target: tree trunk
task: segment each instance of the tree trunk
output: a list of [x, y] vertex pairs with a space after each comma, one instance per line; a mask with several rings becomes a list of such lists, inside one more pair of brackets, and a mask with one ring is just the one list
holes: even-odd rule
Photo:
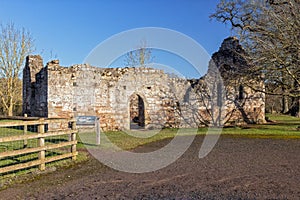
[[282, 99], [282, 113], [284, 114], [288, 112], [289, 110], [289, 105], [288, 96], [283, 96]]
[[7, 115], [9, 116], [13, 116], [13, 106], [11, 105], [8, 110]]
[[297, 110], [296, 117], [299, 117], [300, 119], [300, 97], [298, 97], [298, 103], [297, 107], [298, 105]]
[[9, 116], [13, 116], [13, 104], [12, 97], [10, 100], [8, 109], [7, 114]]
[[299, 108], [300, 102], [300, 97], [295, 97], [297, 98], [293, 98], [292, 101], [292, 105], [288, 113], [292, 116], [299, 117], [300, 117], [300, 106]]

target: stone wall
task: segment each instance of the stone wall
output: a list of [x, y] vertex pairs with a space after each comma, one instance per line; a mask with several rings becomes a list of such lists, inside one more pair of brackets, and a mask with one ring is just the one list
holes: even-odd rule
[[23, 96], [22, 94], [23, 102], [23, 112], [31, 116], [45, 117], [48, 115], [47, 112], [48, 111], [47, 104], [48, 104], [47, 99], [48, 95], [47, 94], [48, 87], [47, 82], [47, 69], [43, 67], [43, 62], [42, 58], [38, 55], [35, 55], [26, 57], [26, 63], [23, 72]]
[[[207, 110], [213, 107], [207, 107], [206, 100], [201, 99], [198, 95], [201, 79], [195, 80], [189, 80], [171, 77], [161, 70], [157, 69], [140, 67], [141, 68], [98, 68], [86, 64], [74, 65], [70, 67], [61, 67], [58, 60], [50, 61], [44, 68], [41, 56], [28, 56], [26, 62], [23, 74], [23, 111], [30, 116], [36, 116], [54, 118], [62, 118], [86, 115], [99, 116], [102, 130], [116, 130], [129, 129], [134, 117], [138, 118], [138, 124], [146, 128], [175, 127], [197, 127], [203, 125], [205, 120], [210, 120]], [[233, 112], [229, 121], [237, 121], [256, 122], [264, 120], [264, 95], [253, 91], [248, 88], [243, 88], [244, 95], [241, 101], [227, 101], [226, 112]], [[237, 64], [232, 62], [237, 59], [230, 57], [229, 50], [237, 47], [231, 44], [237, 41], [230, 39], [224, 42], [219, 51], [213, 57], [219, 68], [225, 64], [237, 66]], [[229, 84], [232, 95], [239, 96], [239, 91], [238, 86]]]
[[257, 85], [263, 89], [264, 85], [263, 81], [259, 82], [255, 82], [245, 77], [244, 74], [247, 74], [247, 69], [252, 67], [247, 60], [247, 55], [240, 44], [237, 38], [233, 37], [230, 37], [224, 40], [220, 48], [217, 52], [212, 55], [212, 60], [214, 65], [216, 65], [222, 76], [226, 90], [227, 99], [226, 102], [229, 111], [235, 111], [231, 113], [231, 119], [227, 119], [230, 121], [236, 122], [257, 123], [261, 123], [265, 122], [265, 94], [260, 92], [254, 92], [248, 85]]
[[[68, 67], [61, 67], [57, 60], [47, 63], [46, 67], [39, 66], [40, 71], [38, 72], [29, 68], [34, 65], [41, 64], [43, 60], [38, 56], [29, 56], [28, 58], [32, 63], [26, 63], [24, 70], [24, 113], [33, 116], [47, 117], [54, 118], [61, 117], [63, 118], [84, 115], [91, 115], [100, 117], [101, 128], [107, 130], [130, 129], [130, 98], [136, 94], [143, 100], [144, 106], [144, 118], [145, 127], [157, 127], [167, 123], [166, 108], [168, 102], [175, 98], [170, 92], [170, 88], [166, 86], [171, 79], [161, 70], [145, 68], [118, 68], [114, 69], [106, 68], [97, 68], [85, 64]], [[36, 81], [32, 81], [27, 78], [27, 74], [35, 74]], [[27, 92], [28, 90], [33, 92]], [[25, 105], [31, 105], [26, 107]]]

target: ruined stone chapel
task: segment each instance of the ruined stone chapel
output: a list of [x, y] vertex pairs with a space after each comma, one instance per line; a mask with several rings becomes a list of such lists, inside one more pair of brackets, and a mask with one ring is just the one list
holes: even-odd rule
[[[141, 67], [135, 68], [131, 67], [119, 68], [100, 68], [91, 66], [87, 64], [80, 64], [67, 67], [60, 66], [58, 60], [49, 61], [44, 67], [42, 58], [38, 55], [29, 55], [23, 71], [23, 113], [29, 116], [52, 118], [67, 118], [79, 116], [99, 116], [101, 130], [117, 130], [132, 129], [136, 126], [144, 128], [179, 127], [198, 127], [208, 125], [214, 111], [213, 105], [208, 103], [204, 97], [211, 97], [196, 93], [205, 91], [201, 88], [202, 78], [190, 80], [172, 76], [159, 69]], [[263, 93], [254, 91], [239, 83], [235, 83], [230, 88], [231, 93], [223, 106], [226, 113], [226, 123], [259, 123], [264, 121], [265, 115], [265, 98]], [[218, 52], [214, 53], [211, 60], [221, 72], [234, 69], [248, 66], [247, 62], [241, 56], [242, 49], [236, 38], [231, 37], [224, 40]], [[238, 80], [234, 76], [226, 77], [226, 85], [230, 78], [234, 81]]]

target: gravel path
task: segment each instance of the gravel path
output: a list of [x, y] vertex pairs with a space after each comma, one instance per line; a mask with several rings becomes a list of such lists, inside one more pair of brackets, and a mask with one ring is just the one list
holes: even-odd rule
[[[300, 199], [300, 140], [264, 139], [257, 139], [222, 136], [213, 150], [207, 157], [200, 159], [197, 157], [203, 138], [202, 136], [197, 136], [193, 144], [183, 156], [174, 163], [167, 167], [154, 172], [139, 174], [134, 174], [116, 171], [104, 166], [96, 160], [92, 158], [85, 162], [63, 170], [62, 169], [42, 175], [32, 181], [27, 183], [17, 184], [5, 190], [0, 191], [0, 199]], [[156, 149], [168, 143], [168, 140], [157, 142], [137, 149], [136, 151], [144, 151]]]

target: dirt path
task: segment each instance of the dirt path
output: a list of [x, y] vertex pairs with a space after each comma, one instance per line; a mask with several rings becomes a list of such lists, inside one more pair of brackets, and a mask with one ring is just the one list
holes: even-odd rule
[[[90, 159], [88, 162], [80, 164], [64, 170], [60, 170], [40, 176], [39, 178], [29, 183], [18, 184], [0, 192], [0, 199], [300, 199], [300, 140], [259, 139], [235, 138], [223, 136], [219, 141], [214, 149], [208, 156], [203, 159], [197, 159], [198, 153], [203, 137], [197, 137], [193, 144], [181, 158], [166, 168], [154, 172], [141, 174], [133, 174], [116, 171], [104, 166], [94, 159]], [[164, 145], [169, 141], [162, 141], [142, 147], [141, 151], [156, 148]]]

